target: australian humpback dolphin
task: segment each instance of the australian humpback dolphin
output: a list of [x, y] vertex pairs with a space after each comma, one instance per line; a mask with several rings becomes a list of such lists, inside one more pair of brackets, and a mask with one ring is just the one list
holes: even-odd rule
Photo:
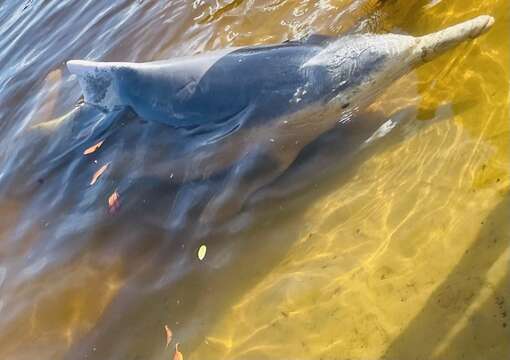
[[[192, 137], [193, 141], [181, 145], [173, 155], [173, 160], [159, 171], [180, 181], [187, 181], [209, 177], [227, 169], [233, 169], [227, 189], [211, 201], [205, 210], [203, 219], [224, 218], [239, 211], [247, 197], [256, 190], [275, 179], [292, 163], [303, 147], [340, 122], [349, 120], [356, 111], [367, 106], [388, 86], [410, 70], [434, 58], [464, 41], [482, 35], [492, 26], [494, 19], [489, 16], [481, 16], [435, 33], [419, 37], [393, 34], [353, 34], [338, 38], [315, 35], [299, 41], [290, 41], [281, 44], [227, 49], [198, 55], [148, 63], [102, 62], [72, 60], [67, 63], [69, 71], [77, 76], [83, 91], [85, 102], [107, 111], [129, 107], [142, 118], [167, 124]], [[268, 170], [254, 182], [252, 178], [254, 169]]]

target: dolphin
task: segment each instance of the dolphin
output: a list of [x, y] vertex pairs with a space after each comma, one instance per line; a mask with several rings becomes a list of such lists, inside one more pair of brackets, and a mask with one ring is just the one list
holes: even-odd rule
[[[174, 149], [170, 163], [155, 171], [183, 182], [211, 177], [228, 169], [233, 169], [224, 191], [209, 202], [201, 220], [224, 219], [240, 211], [248, 196], [258, 189], [274, 180], [286, 170], [304, 147], [325, 132], [343, 122], [350, 121], [356, 112], [367, 107], [392, 83], [411, 70], [433, 59], [466, 40], [474, 39], [489, 30], [494, 22], [494, 17], [483, 15], [434, 33], [418, 37], [396, 34], [353, 34], [336, 37], [313, 35], [303, 39], [279, 44], [225, 49], [162, 61], [139, 63], [71, 60], [66, 63], [69, 71], [77, 77], [83, 92], [84, 102], [107, 112], [128, 108], [145, 120], [158, 122], [170, 126], [191, 140], [182, 142]], [[253, 181], [254, 170], [263, 174]]]

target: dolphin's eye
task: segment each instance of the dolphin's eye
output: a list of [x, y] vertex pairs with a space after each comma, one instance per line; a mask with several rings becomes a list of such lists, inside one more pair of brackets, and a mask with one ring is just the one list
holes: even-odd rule
[[345, 109], [349, 107], [350, 105], [350, 103], [346, 103], [342, 105], [342, 109]]

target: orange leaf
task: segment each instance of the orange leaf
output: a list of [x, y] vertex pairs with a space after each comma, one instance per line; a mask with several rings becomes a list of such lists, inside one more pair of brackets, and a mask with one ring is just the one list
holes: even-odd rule
[[166, 348], [168, 347], [172, 340], [173, 334], [171, 330], [168, 325], [165, 325], [166, 339]]
[[101, 141], [94, 145], [86, 149], [83, 153], [84, 155], [88, 155], [93, 153], [98, 150], [101, 146], [103, 144], [104, 140], [101, 140]]
[[94, 185], [102, 174], [105, 172], [109, 165], [109, 163], [104, 165], [101, 168], [95, 172], [91, 180], [90, 185]]
[[116, 190], [109, 196], [108, 201], [108, 212], [113, 215], [114, 214], [119, 211], [120, 207], [120, 197], [119, 193]]
[[173, 360], [183, 360], [183, 356], [181, 352], [179, 351], [178, 346], [179, 348], [179, 344], [178, 342], [175, 346], [175, 351], [174, 355]]

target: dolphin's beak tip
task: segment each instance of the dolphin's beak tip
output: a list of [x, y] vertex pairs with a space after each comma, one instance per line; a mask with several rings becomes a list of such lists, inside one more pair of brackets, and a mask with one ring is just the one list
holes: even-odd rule
[[486, 26], [485, 26], [487, 29], [493, 26], [495, 22], [495, 18], [493, 16], [487, 15], [483, 15], [481, 16], [486, 22]]
[[493, 16], [487, 15], [482, 15], [472, 20], [471, 21], [473, 25], [472, 26], [471, 38], [475, 38], [485, 33], [491, 29], [495, 22], [495, 18]]

